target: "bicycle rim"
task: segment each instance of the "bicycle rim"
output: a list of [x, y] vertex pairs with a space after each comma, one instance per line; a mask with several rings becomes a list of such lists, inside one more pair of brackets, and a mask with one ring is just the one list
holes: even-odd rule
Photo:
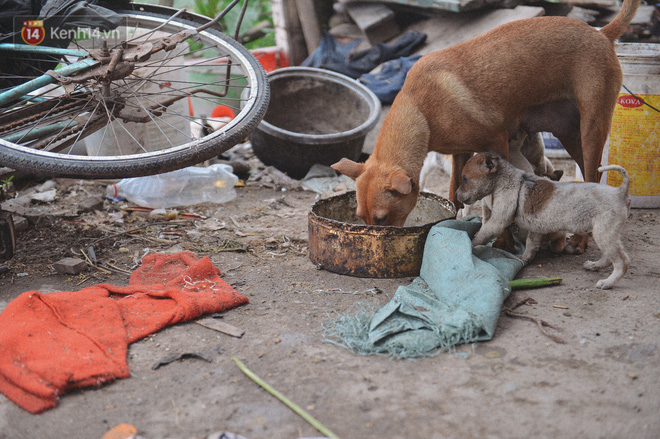
[[[0, 163], [5, 166], [42, 176], [54, 176], [80, 178], [123, 178], [161, 173], [202, 162], [227, 150], [244, 140], [262, 119], [269, 102], [269, 88], [263, 68], [244, 46], [211, 27], [179, 44], [169, 52], [159, 52], [145, 61], [137, 62], [131, 73], [123, 78], [102, 83], [93, 79], [63, 87], [58, 83], [32, 92], [26, 99], [0, 111]], [[199, 27], [200, 17], [188, 15], [185, 19], [171, 17], [176, 10], [150, 7], [149, 12], [134, 4], [135, 10], [118, 11], [124, 18], [124, 23], [108, 41], [109, 48], [114, 49], [124, 40], [136, 45], [182, 31]], [[89, 39], [72, 43], [72, 47], [96, 50], [100, 48], [99, 40]], [[62, 66], [79, 60], [68, 57], [60, 60]], [[214, 118], [213, 111], [219, 109], [225, 114]], [[227, 109], [234, 113], [233, 119], [227, 118]], [[208, 125], [217, 129], [209, 133]]]

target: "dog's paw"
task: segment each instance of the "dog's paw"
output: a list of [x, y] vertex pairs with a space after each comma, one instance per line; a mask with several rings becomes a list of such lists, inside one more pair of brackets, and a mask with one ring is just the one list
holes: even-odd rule
[[613, 285], [613, 282], [608, 282], [608, 279], [602, 279], [597, 282], [596, 287], [600, 289], [611, 289]]
[[488, 239], [483, 239], [478, 233], [472, 240], [472, 245], [475, 247], [480, 245], [484, 245], [488, 243]]
[[600, 268], [596, 262], [594, 261], [586, 261], [583, 265], [584, 268], [589, 271], [596, 271], [600, 269]]
[[517, 256], [522, 260], [525, 265], [527, 265], [532, 261], [533, 257], [534, 256], [527, 256], [524, 254], [520, 255]]
[[609, 267], [611, 264], [609, 260], [605, 258], [601, 258], [600, 260], [596, 261], [586, 261], [583, 265], [584, 268], [589, 271], [596, 271], [605, 268]]

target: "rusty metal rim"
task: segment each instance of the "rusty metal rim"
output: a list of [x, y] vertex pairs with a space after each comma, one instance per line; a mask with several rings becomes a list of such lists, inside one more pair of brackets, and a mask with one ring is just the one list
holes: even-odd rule
[[[315, 210], [325, 204], [333, 202], [334, 199], [352, 194], [354, 192], [347, 192], [339, 195], [332, 196], [317, 202], [312, 206], [309, 216], [319, 223], [324, 225], [329, 228], [341, 227], [344, 233], [354, 234], [393, 235], [399, 236], [406, 235], [417, 235], [422, 232], [430, 226], [434, 225], [444, 220], [433, 221], [419, 226], [404, 227], [371, 225], [347, 223], [318, 215]], [[452, 202], [433, 193], [423, 192], [419, 194], [443, 204], [455, 217], [456, 213], [455, 208]]]

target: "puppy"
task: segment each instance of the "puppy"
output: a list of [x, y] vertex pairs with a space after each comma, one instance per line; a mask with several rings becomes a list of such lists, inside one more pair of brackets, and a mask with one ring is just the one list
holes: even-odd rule
[[641, 0], [625, 0], [618, 16], [599, 31], [580, 20], [563, 17], [541, 17], [511, 22], [470, 40], [424, 56], [414, 64], [384, 121], [372, 154], [364, 164], [345, 159], [333, 165], [334, 169], [356, 180], [357, 214], [368, 224], [402, 226], [415, 205], [419, 190], [419, 175], [428, 151], [453, 154], [453, 170], [448, 199], [455, 201], [454, 193], [460, 182], [461, 168], [474, 152], [496, 152], [509, 157], [509, 132], [522, 128], [531, 133], [549, 131], [556, 135], [581, 168], [586, 181], [598, 182], [598, 168], [622, 81], [622, 72], [613, 44], [631, 22]]
[[[563, 175], [563, 171], [554, 169], [553, 165], [545, 155], [545, 147], [541, 133], [536, 133], [530, 136], [524, 129], [510, 133], [509, 141], [510, 163], [516, 167], [528, 173], [534, 173], [539, 176], [544, 176], [558, 182]], [[514, 234], [520, 240], [524, 241], [526, 237], [513, 232], [517, 228], [509, 227], [497, 239], [493, 246], [507, 251], [511, 253], [515, 251], [515, 242]], [[439, 166], [439, 153], [432, 151], [428, 155], [424, 162], [420, 175], [419, 185], [421, 191], [425, 190], [426, 183], [432, 168]], [[551, 250], [555, 253], [561, 253], [566, 246], [566, 232], [559, 232], [544, 237], [543, 241], [551, 241]], [[485, 223], [490, 217], [492, 209], [492, 203], [490, 197], [486, 197], [482, 203], [482, 218]], [[465, 216], [473, 213], [473, 205], [467, 205], [460, 212]]]
[[498, 235], [514, 221], [520, 228], [528, 231], [525, 251], [521, 258], [527, 264], [539, 249], [542, 235], [560, 231], [586, 234], [590, 231], [602, 253], [601, 259], [595, 262], [589, 261], [583, 265], [587, 270], [596, 270], [613, 264], [614, 270], [608, 278], [599, 280], [595, 286], [607, 290], [625, 274], [630, 262], [621, 242], [620, 236], [629, 212], [630, 201], [628, 195], [629, 177], [624, 168], [614, 165], [599, 168], [599, 172], [615, 170], [622, 174], [624, 182], [617, 188], [595, 183], [555, 182], [526, 173], [514, 167], [500, 156], [492, 153], [479, 153], [467, 162], [462, 173], [462, 182], [456, 192], [456, 197], [465, 204], [471, 204], [489, 195], [493, 196], [493, 210], [490, 218], [473, 238], [473, 245], [485, 244]]
[[[510, 151], [509, 162], [517, 168], [529, 173], [535, 174], [542, 177], [544, 176], [554, 181], [559, 181], [563, 175], [563, 171], [554, 169], [553, 165], [545, 155], [545, 147], [541, 133], [528, 134], [525, 130], [519, 130], [510, 134]], [[516, 225], [512, 224], [497, 239], [492, 246], [514, 253], [516, 246], [516, 238], [521, 241], [526, 241], [527, 232], [519, 229]], [[558, 254], [563, 252], [567, 244], [566, 232], [560, 231], [550, 234], [544, 235], [542, 241], [550, 243], [551, 252]], [[483, 223], [487, 222], [490, 218], [493, 207], [492, 197], [485, 197], [482, 203]]]

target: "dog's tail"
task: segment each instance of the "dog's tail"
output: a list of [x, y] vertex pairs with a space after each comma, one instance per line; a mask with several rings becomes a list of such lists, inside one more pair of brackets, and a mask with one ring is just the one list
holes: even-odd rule
[[610, 41], [614, 42], [627, 28], [633, 19], [640, 4], [640, 0], [623, 0], [623, 4], [621, 10], [613, 20], [601, 29], [601, 32], [607, 36]]
[[604, 166], [597, 168], [600, 173], [607, 171], [615, 170], [621, 173], [622, 177], [622, 183], [619, 187], [619, 189], [624, 197], [624, 198], [628, 198], [629, 187], [630, 185], [630, 180], [629, 175], [626, 170], [622, 166], [616, 165], [607, 165], [609, 166]]

